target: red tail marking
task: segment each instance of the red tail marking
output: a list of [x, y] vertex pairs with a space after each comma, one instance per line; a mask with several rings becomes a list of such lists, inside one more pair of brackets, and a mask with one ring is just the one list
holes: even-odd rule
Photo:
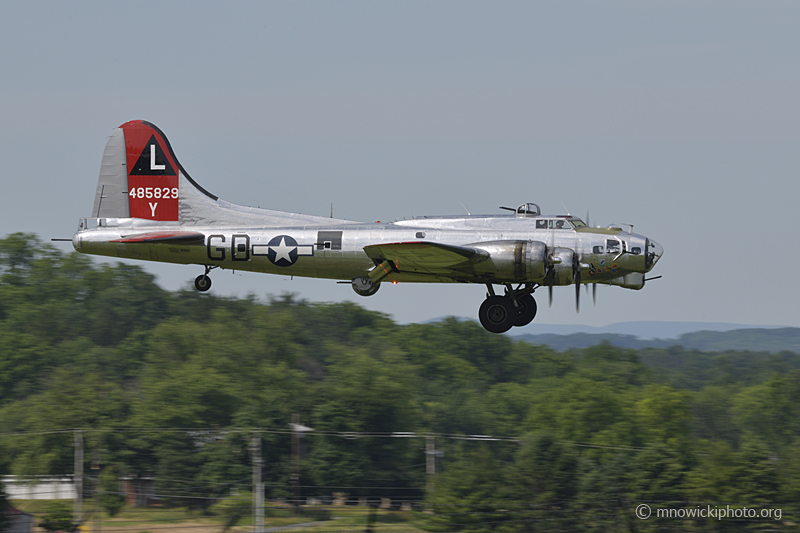
[[128, 176], [130, 217], [164, 221], [179, 221], [179, 166], [173, 156], [168, 141], [157, 130], [137, 120], [125, 123], [121, 126], [125, 135]]

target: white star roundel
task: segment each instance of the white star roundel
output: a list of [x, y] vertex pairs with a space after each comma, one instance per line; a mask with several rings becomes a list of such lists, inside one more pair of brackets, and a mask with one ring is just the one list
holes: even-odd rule
[[267, 245], [267, 256], [270, 261], [277, 266], [286, 267], [293, 265], [301, 255], [313, 255], [313, 246], [309, 245], [298, 245], [297, 241], [292, 237], [288, 235], [280, 235], [271, 239]]

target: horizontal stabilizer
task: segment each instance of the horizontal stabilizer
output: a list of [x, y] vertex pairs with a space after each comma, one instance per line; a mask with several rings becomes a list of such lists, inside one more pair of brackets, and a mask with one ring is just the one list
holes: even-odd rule
[[369, 257], [376, 261], [390, 260], [398, 272], [415, 272], [438, 273], [469, 264], [485, 260], [489, 257], [488, 252], [478, 249], [432, 242], [402, 242], [367, 246], [363, 249]]
[[193, 244], [202, 245], [205, 241], [205, 237], [204, 233], [184, 231], [156, 231], [135, 235], [127, 236], [120, 239], [109, 241], [119, 243], [156, 243]]

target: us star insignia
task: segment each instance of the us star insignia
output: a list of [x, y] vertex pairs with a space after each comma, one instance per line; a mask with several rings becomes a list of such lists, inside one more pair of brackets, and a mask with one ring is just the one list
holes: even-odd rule
[[288, 235], [279, 235], [271, 239], [267, 245], [253, 245], [253, 256], [260, 256], [266, 255], [271, 262], [277, 266], [285, 267], [293, 265], [300, 256], [313, 256], [313, 245], [299, 245], [295, 239]]

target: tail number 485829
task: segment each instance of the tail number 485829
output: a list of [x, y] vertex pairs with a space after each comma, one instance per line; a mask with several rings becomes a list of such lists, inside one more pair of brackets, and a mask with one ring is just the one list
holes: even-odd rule
[[129, 193], [132, 198], [154, 198], [158, 199], [162, 198], [167, 199], [171, 198], [177, 200], [179, 188], [141, 187], [137, 188], [132, 188]]

